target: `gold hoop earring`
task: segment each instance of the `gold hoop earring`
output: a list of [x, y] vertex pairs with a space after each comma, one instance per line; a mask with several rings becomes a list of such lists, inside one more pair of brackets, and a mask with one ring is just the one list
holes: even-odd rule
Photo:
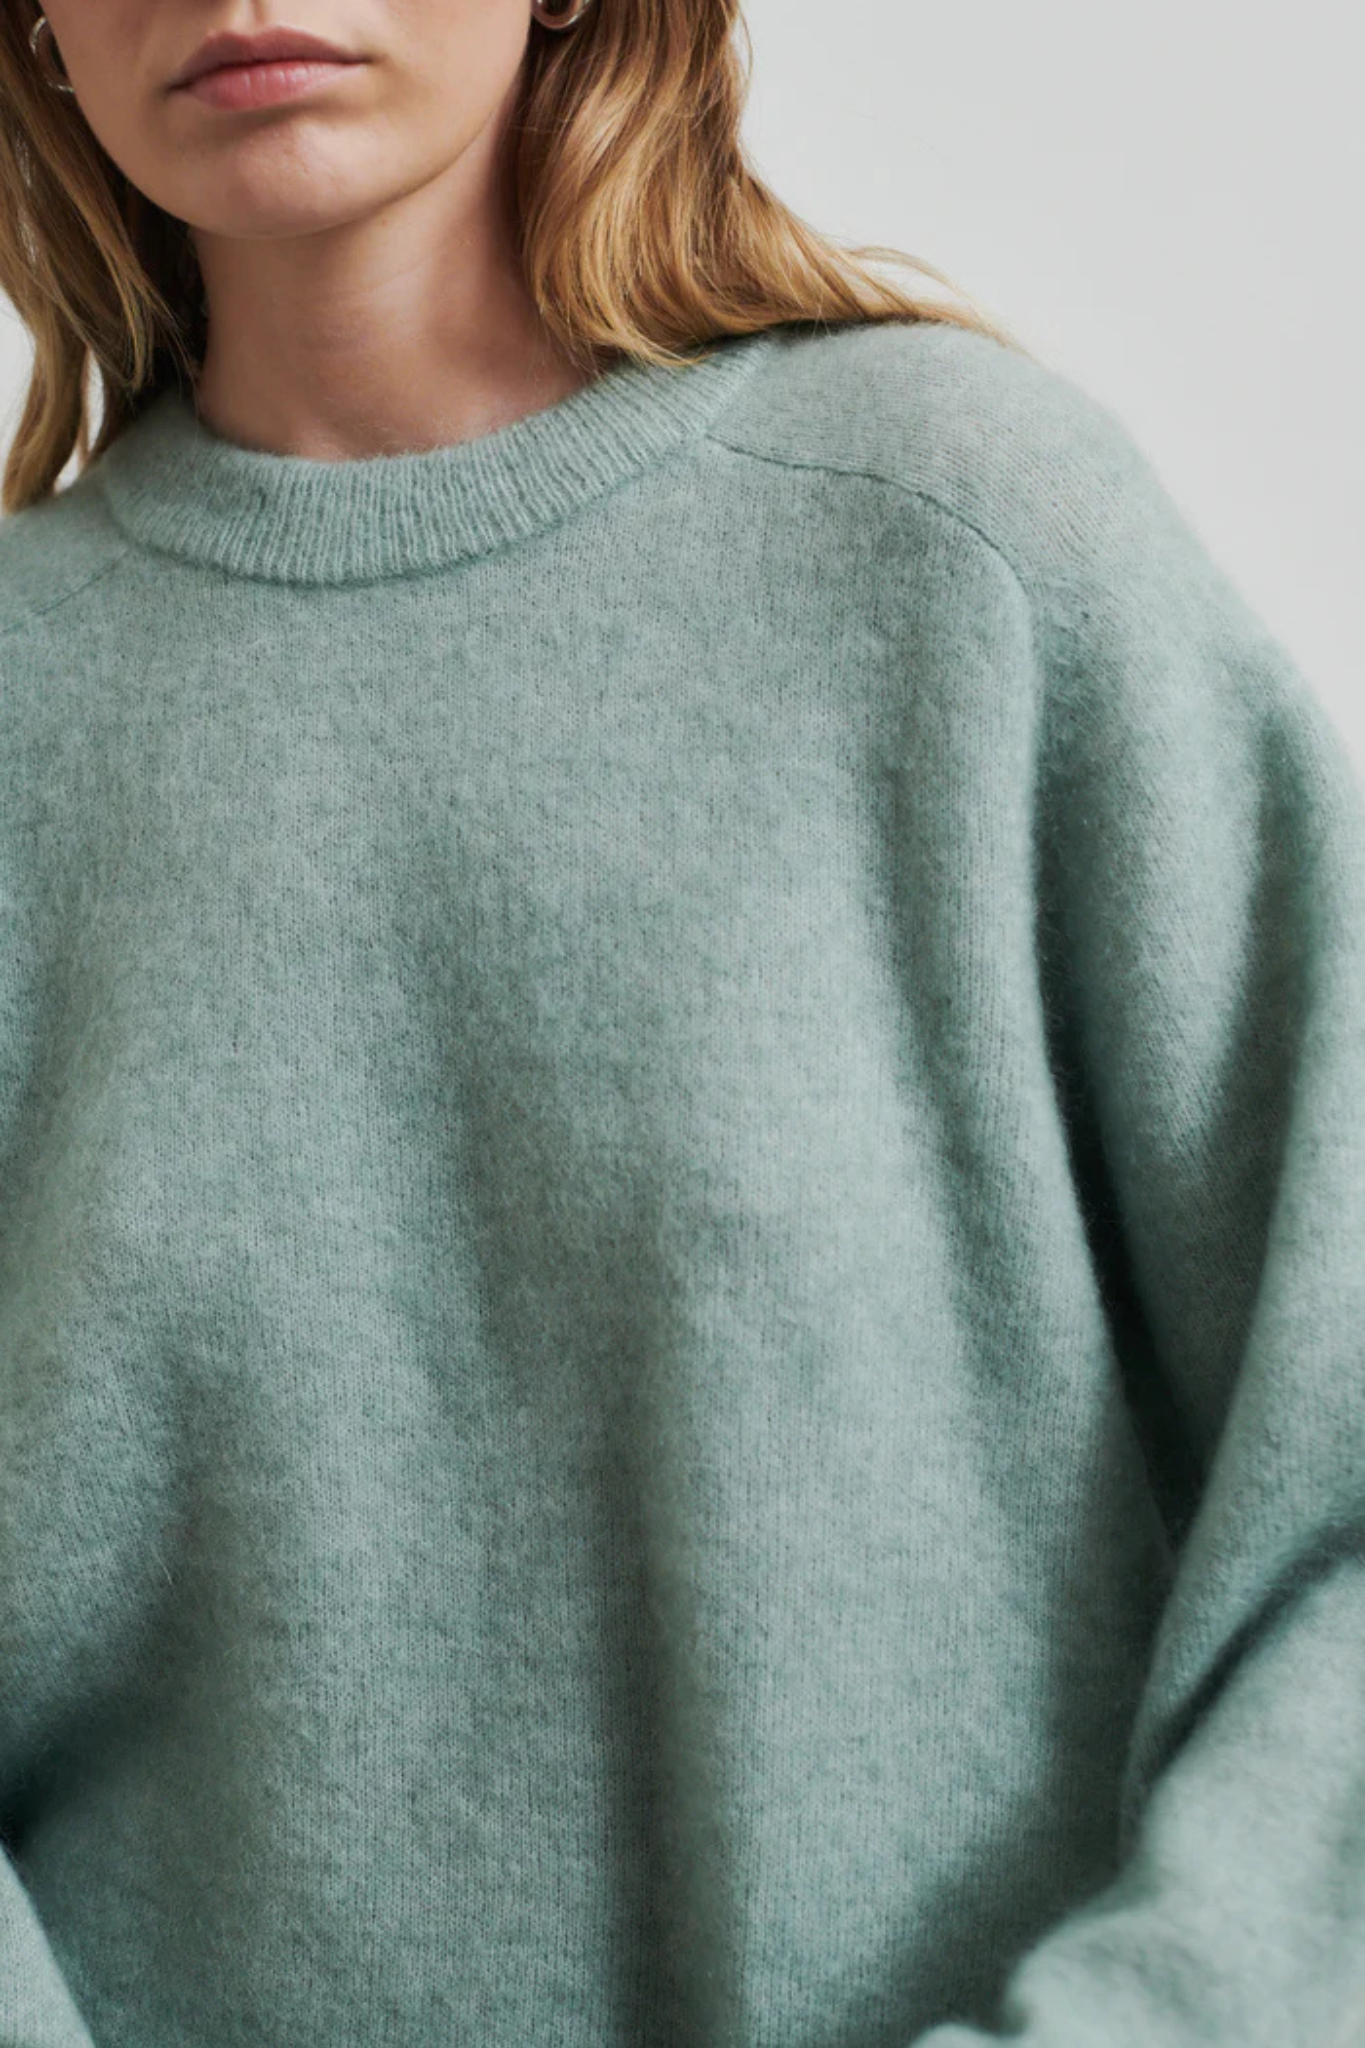
[[66, 94], [74, 93], [74, 87], [64, 73], [56, 73], [50, 61], [50, 53], [54, 45], [49, 41], [49, 58], [45, 61], [39, 46], [39, 40], [44, 29], [50, 30], [50, 25], [45, 14], [40, 14], [29, 36], [30, 47], [36, 57], [50, 87]]
[[587, 11], [592, 0], [580, 0], [572, 13], [562, 18], [551, 7], [547, 7], [544, 0], [532, 0], [532, 16], [543, 27], [557, 31], [573, 27]]

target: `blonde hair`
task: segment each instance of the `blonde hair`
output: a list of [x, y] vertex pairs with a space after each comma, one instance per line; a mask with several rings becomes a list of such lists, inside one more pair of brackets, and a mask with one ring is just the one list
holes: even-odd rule
[[[932, 265], [882, 244], [846, 248], [811, 228], [777, 199], [746, 162], [739, 132], [753, 58], [739, 0], [593, 0], [568, 34], [531, 30], [518, 102], [504, 134], [524, 278], [550, 335], [585, 374], [595, 375], [622, 355], [663, 365], [705, 358], [711, 341], [786, 324], [930, 320], [969, 327], [1027, 355], [1021, 343]], [[0, 285], [34, 343], [29, 385], [0, 483], [0, 512], [15, 513], [53, 494], [73, 452], [84, 469], [173, 381], [192, 389], [206, 346], [207, 312], [189, 228], [134, 188], [96, 140], [73, 97], [55, 92], [29, 46], [35, 0], [0, 0]], [[867, 267], [877, 257], [899, 261], [959, 293], [964, 309], [923, 300]], [[101, 382], [102, 421], [91, 446], [88, 374], [92, 364]], [[747, 53], [742, 64], [731, 33], [740, 27]]]

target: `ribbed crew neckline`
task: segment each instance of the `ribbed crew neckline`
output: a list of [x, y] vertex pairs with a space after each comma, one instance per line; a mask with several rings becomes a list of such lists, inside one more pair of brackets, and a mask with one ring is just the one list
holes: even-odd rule
[[416, 574], [478, 556], [546, 528], [668, 455], [703, 430], [778, 344], [784, 330], [767, 328], [754, 335], [718, 337], [708, 358], [673, 367], [624, 358], [552, 405], [481, 436], [419, 452], [328, 461], [251, 449], [221, 438], [200, 419], [187, 392], [175, 385], [162, 392], [86, 472], [121, 530], [132, 539], [182, 559], [242, 576], [292, 583], [331, 584]]

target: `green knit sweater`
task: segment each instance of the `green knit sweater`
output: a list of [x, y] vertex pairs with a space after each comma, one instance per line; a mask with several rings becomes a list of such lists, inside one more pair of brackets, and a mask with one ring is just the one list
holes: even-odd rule
[[1342, 2048], [1365, 2042], [1365, 798], [1339, 732], [1108, 407], [1055, 370], [955, 327], [863, 324], [775, 329], [679, 367], [631, 363], [487, 437], [419, 453], [326, 463], [231, 444], [169, 391], [72, 486], [0, 530], [0, 2048], [982, 2048]]

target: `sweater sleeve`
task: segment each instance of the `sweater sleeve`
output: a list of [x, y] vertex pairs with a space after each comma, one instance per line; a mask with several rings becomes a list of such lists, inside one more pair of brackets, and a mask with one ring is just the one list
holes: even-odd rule
[[74, 2003], [16, 1867], [0, 1843], [0, 2048], [93, 2048], [92, 2038]]
[[1340, 733], [1303, 677], [1212, 558], [1116, 417], [1106, 411], [1083, 460], [1064, 453], [1062, 478], [1011, 561], [1028, 595], [1040, 722], [1035, 818], [1038, 954], [1050, 1048], [1078, 1187], [1130, 1400], [1164, 1421], [1144, 1449], [1172, 1539], [1173, 1575], [1127, 1742], [1113, 1880], [1001, 1967], [998, 2010], [933, 2025], [915, 2048], [976, 2048], [1003, 2037], [1015, 2048], [1365, 2048], [1365, 797]]

